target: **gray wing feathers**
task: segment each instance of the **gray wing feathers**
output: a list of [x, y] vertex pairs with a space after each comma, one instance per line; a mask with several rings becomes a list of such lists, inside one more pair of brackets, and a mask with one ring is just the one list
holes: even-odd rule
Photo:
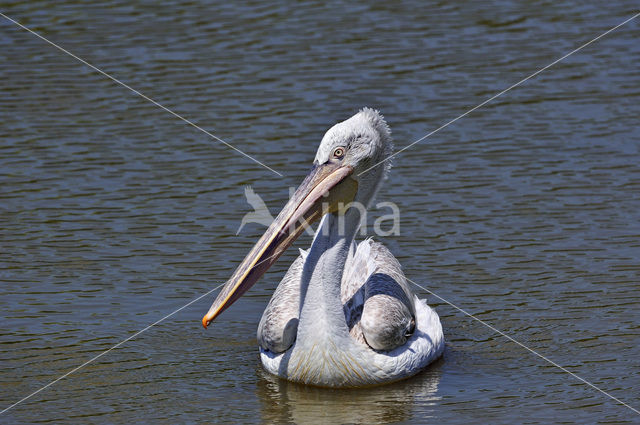
[[257, 337], [259, 345], [264, 349], [276, 353], [284, 352], [293, 345], [296, 338], [300, 308], [300, 285], [305, 255], [301, 250], [301, 255], [294, 261], [275, 291], [263, 314], [257, 330]]
[[[391, 350], [404, 344], [413, 331], [415, 324], [415, 306], [413, 302], [414, 296], [405, 278], [399, 263], [389, 250], [381, 244], [368, 239], [358, 244], [353, 243], [349, 252], [341, 285], [341, 298], [347, 324], [354, 339], [377, 350]], [[301, 251], [301, 255], [294, 261], [278, 286], [264, 312], [258, 327], [257, 338], [260, 345], [263, 349], [276, 353], [284, 352], [295, 343], [300, 311], [300, 285], [306, 252]]]
[[360, 334], [369, 346], [377, 350], [391, 350], [404, 344], [415, 328], [415, 306], [413, 302], [413, 294], [404, 276], [399, 263], [386, 247], [379, 243], [370, 240], [366, 240], [359, 245], [353, 262], [353, 266], [359, 266], [359, 270], [367, 270], [367, 276], [361, 291], [364, 300], [360, 313], [359, 322], [350, 327], [352, 336], [360, 341]]

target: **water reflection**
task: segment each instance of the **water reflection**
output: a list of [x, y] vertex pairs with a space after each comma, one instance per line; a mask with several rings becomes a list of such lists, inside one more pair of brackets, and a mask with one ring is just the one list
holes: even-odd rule
[[397, 383], [370, 388], [358, 389], [332, 389], [307, 386], [284, 380], [269, 374], [262, 369], [258, 372], [260, 376], [257, 387], [257, 392], [261, 408], [261, 418], [263, 423], [294, 423], [298, 424], [313, 423], [385, 423], [409, 421], [417, 414], [416, 406], [420, 406], [420, 417], [423, 421], [431, 416], [431, 406], [442, 397], [436, 395], [441, 374], [440, 368], [443, 360], [439, 359], [426, 370], [414, 377]]

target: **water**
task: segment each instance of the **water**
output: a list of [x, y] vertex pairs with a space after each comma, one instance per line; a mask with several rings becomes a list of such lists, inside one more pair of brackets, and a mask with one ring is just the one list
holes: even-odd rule
[[[307, 2], [276, 6], [259, 3], [208, 5], [190, 2], [168, 7], [112, 1], [101, 5], [37, 2], [3, 4], [2, 11], [284, 174], [282, 179], [0, 17], [0, 382], [0, 408], [5, 408], [225, 281], [264, 228], [252, 223], [235, 237], [242, 215], [250, 209], [243, 196], [244, 185], [252, 185], [275, 213], [305, 174], [324, 130], [366, 105], [381, 109], [392, 127], [398, 148], [411, 142], [637, 12], [632, 0], [615, 4], [559, 2], [424, 5], [420, 3], [354, 5]], [[410, 278], [636, 408], [640, 408], [640, 297], [637, 290], [640, 273], [639, 61], [638, 22], [632, 22], [398, 156], [378, 200], [396, 202], [401, 210], [401, 235], [384, 238]], [[292, 250], [240, 301], [205, 332], [198, 322], [213, 300], [213, 293], [1, 415], [2, 423], [76, 422], [81, 423], [291, 422], [532, 423], [566, 422], [637, 423], [638, 415], [423, 291], [441, 317], [448, 346], [442, 359], [414, 379], [369, 390], [335, 391], [303, 387], [266, 376], [259, 364], [254, 335], [261, 312], [294, 254]], [[311, 240], [304, 236], [296, 245], [304, 248]]]

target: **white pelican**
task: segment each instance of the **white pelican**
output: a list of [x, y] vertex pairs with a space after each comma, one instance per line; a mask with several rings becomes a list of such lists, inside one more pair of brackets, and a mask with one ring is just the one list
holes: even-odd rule
[[335, 125], [326, 132], [319, 147], [311, 171], [274, 221], [243, 261], [223, 288], [202, 321], [205, 328], [224, 310], [249, 289], [293, 242], [309, 224], [322, 217], [310, 248], [296, 259], [277, 288], [264, 312], [257, 331], [261, 361], [267, 371], [286, 379], [307, 384], [330, 387], [359, 387], [395, 381], [414, 375], [440, 356], [444, 348], [444, 339], [438, 314], [413, 294], [395, 257], [381, 244], [368, 239], [358, 244], [353, 241], [361, 222], [360, 211], [356, 208], [344, 208], [353, 202], [369, 206], [389, 168], [389, 162], [363, 173], [367, 169], [387, 157], [393, 148], [389, 129], [383, 117], [375, 110], [365, 108], [351, 118]]

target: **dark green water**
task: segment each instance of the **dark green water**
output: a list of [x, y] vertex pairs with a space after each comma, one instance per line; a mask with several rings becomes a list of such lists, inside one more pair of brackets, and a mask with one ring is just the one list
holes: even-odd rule
[[[276, 175], [0, 17], [0, 410], [5, 408], [225, 281], [264, 228], [251, 223], [236, 237], [242, 216], [251, 210], [244, 197], [244, 185], [252, 185], [275, 213], [307, 171], [324, 131], [366, 105], [381, 109], [394, 132], [397, 148], [406, 145], [638, 12], [637, 2], [510, 2], [365, 4], [309, 2], [281, 5], [186, 2], [169, 6], [112, 1], [101, 5], [67, 2], [1, 2], [1, 11], [284, 174]], [[640, 75], [640, 24], [635, 20], [398, 156], [378, 200], [396, 202], [401, 210], [401, 235], [384, 238], [410, 278], [637, 409], [640, 398]], [[367, 390], [335, 391], [301, 387], [266, 376], [259, 364], [254, 333], [263, 308], [295, 252], [291, 251], [242, 299], [205, 332], [199, 323], [214, 297], [213, 293], [1, 415], [1, 423], [176, 423], [217, 422], [374, 423], [638, 423], [639, 415], [424, 292], [440, 314], [447, 342], [444, 358], [416, 377], [394, 385]], [[296, 246], [305, 247], [311, 239], [304, 236]]]

